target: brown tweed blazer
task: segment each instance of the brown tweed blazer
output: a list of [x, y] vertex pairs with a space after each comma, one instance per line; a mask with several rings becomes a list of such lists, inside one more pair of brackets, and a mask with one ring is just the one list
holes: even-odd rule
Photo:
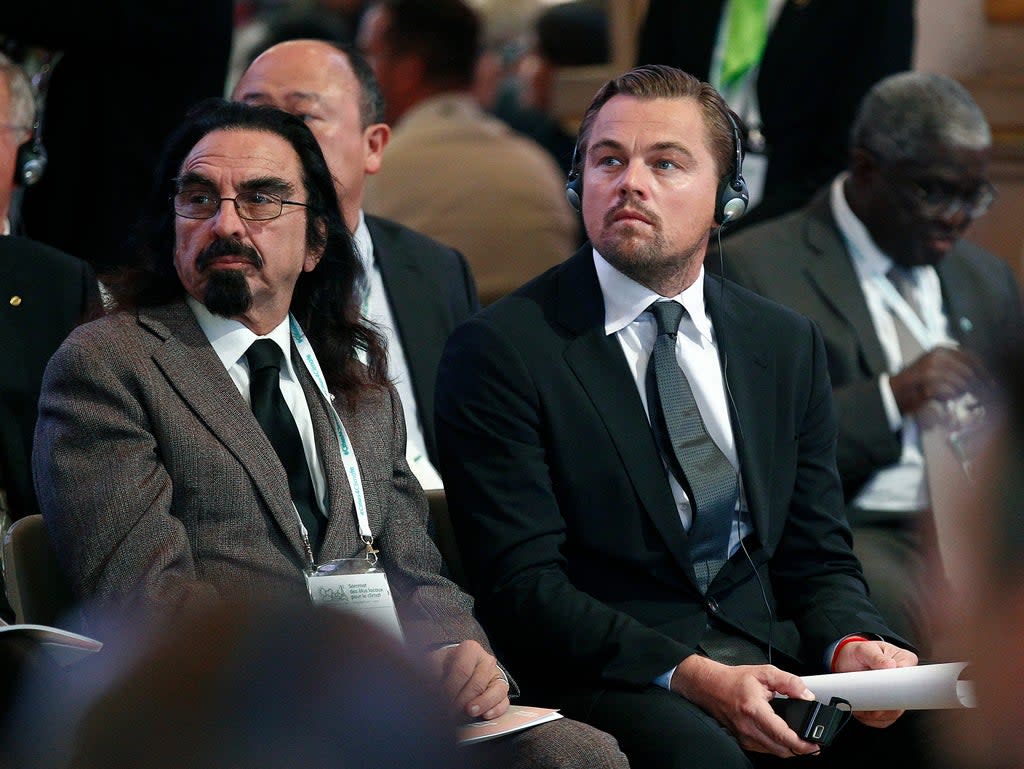
[[[42, 511], [57, 553], [77, 595], [92, 608], [136, 608], [161, 612], [211, 597], [308, 600], [302, 573], [305, 557], [283, 467], [186, 304], [181, 302], [132, 314], [119, 313], [78, 328], [64, 343], [46, 367], [33, 458], [34, 477]], [[427, 500], [405, 461], [405, 430], [399, 398], [393, 388], [367, 395], [354, 411], [339, 397], [335, 404], [349, 432], [362, 474], [370, 521], [410, 644], [423, 647], [473, 638], [490, 647], [472, 615], [472, 600], [439, 574], [442, 559], [427, 533]], [[325, 403], [292, 349], [309, 402], [329, 492], [329, 519], [320, 558], [354, 557], [361, 553], [353, 503]]]

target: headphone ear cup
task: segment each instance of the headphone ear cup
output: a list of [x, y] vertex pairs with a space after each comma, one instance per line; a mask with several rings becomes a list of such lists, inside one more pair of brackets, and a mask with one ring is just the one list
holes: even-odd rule
[[18, 149], [15, 166], [14, 180], [15, 184], [26, 187], [38, 182], [45, 171], [47, 163], [47, 153], [40, 140], [36, 137], [31, 140], [20, 145]]
[[720, 225], [736, 220], [745, 214], [748, 205], [749, 195], [742, 173], [736, 175], [723, 178], [719, 184], [715, 213], [715, 222]]
[[566, 181], [566, 197], [569, 203], [575, 211], [580, 212], [582, 203], [582, 178], [574, 174]]

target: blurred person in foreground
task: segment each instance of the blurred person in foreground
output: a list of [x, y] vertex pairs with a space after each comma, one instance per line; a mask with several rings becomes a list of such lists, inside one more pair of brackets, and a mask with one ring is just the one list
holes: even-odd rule
[[362, 20], [357, 37], [358, 45], [373, 67], [385, 101], [385, 118], [393, 130], [386, 166], [366, 185], [365, 207], [368, 212], [392, 219], [460, 250], [470, 263], [483, 305], [489, 303], [564, 258], [577, 245], [578, 225], [562, 191], [562, 177], [555, 162], [534, 142], [513, 132], [506, 124], [485, 112], [471, 93], [480, 42], [480, 21], [475, 11], [462, 0], [387, 0], [371, 5]]
[[[835, 465], [835, 427], [822, 337], [803, 316], [705, 273], [703, 262], [710, 235], [734, 216], [739, 183], [735, 126], [714, 88], [671, 66], [640, 67], [604, 84], [586, 111], [579, 137], [578, 167], [571, 182], [591, 241], [574, 255], [460, 326], [446, 345], [437, 387], [438, 439], [450, 508], [484, 625], [529, 694], [613, 734], [635, 766], [738, 769], [819, 750], [793, 732], [768, 704], [775, 693], [806, 699], [812, 696], [796, 674], [912, 666], [918, 659], [877, 615], [851, 547]], [[822, 766], [856, 755], [858, 731], [850, 726], [821, 758]], [[856, 713], [856, 717], [878, 728], [894, 723], [900, 712]]]
[[985, 400], [992, 365], [1024, 325], [1020, 289], [1008, 264], [964, 238], [972, 222], [986, 211], [996, 195], [987, 175], [992, 139], [986, 118], [965, 88], [946, 76], [910, 71], [891, 76], [877, 83], [865, 98], [854, 123], [847, 167], [804, 208], [784, 217], [749, 228], [722, 242], [725, 276], [814, 320], [824, 338], [839, 427], [837, 455], [854, 542], [874, 601], [891, 627], [925, 651], [931, 638], [925, 610], [933, 586], [925, 564], [923, 543], [934, 536], [929, 474], [922, 439], [925, 417], [935, 402], [946, 408]]
[[391, 130], [383, 120], [383, 101], [371, 69], [360, 55], [314, 39], [283, 42], [262, 53], [247, 69], [234, 89], [233, 98], [251, 104], [267, 104], [300, 116], [318, 140], [334, 180], [341, 211], [360, 258], [366, 280], [360, 285], [362, 312], [387, 338], [389, 377], [401, 396], [407, 431], [407, 461], [424, 488], [440, 487], [433, 424], [434, 380], [444, 344], [452, 330], [479, 308], [474, 282], [463, 255], [392, 221], [365, 214], [362, 205], [366, 180], [381, 169]]
[[[53, 546], [88, 616], [106, 611], [141, 612], [174, 629], [179, 614], [221, 599], [307, 603], [314, 589], [305, 575], [338, 558], [374, 563], [384, 572], [410, 653], [431, 670], [453, 709], [463, 718], [494, 718], [507, 711], [512, 683], [498, 665], [472, 612], [472, 600], [439, 574], [442, 559], [427, 533], [426, 497], [405, 460], [405, 430], [400, 401], [388, 378], [383, 339], [361, 316], [356, 285], [364, 277], [339, 207], [330, 170], [314, 136], [300, 119], [281, 110], [216, 100], [198, 104], [168, 142], [137, 238], [140, 266], [109, 285], [115, 304], [113, 314], [77, 329], [53, 356], [45, 375], [33, 462], [36, 487]], [[623, 766], [621, 756], [607, 735], [563, 719], [481, 747], [509, 766]]]
[[29, 769], [135, 769], [220, 769], [231, 766], [273, 769], [301, 766], [358, 768], [435, 769], [474, 768], [473, 752], [455, 747], [454, 726], [436, 689], [395, 641], [378, 628], [352, 615], [302, 604], [242, 602], [215, 603], [185, 617], [170, 633], [141, 621], [113, 620], [104, 635], [111, 638], [101, 653], [66, 670], [39, 671], [27, 677], [5, 732], [0, 728], [9, 765]]

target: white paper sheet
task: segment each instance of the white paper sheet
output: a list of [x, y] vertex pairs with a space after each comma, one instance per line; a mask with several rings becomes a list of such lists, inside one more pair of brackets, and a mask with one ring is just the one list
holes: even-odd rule
[[955, 662], [901, 668], [808, 676], [801, 678], [818, 700], [827, 703], [834, 695], [847, 700], [855, 711], [872, 710], [914, 710], [966, 708], [975, 706], [973, 687], [971, 681], [959, 680], [967, 662]]

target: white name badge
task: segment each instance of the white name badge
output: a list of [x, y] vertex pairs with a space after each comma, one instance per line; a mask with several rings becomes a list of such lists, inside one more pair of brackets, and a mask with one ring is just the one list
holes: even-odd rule
[[316, 605], [325, 605], [336, 609], [353, 613], [395, 637], [399, 642], [404, 642], [404, 638], [387, 577], [383, 570], [371, 564], [364, 558], [335, 559], [319, 565], [313, 573], [306, 572], [306, 582], [312, 602]]

